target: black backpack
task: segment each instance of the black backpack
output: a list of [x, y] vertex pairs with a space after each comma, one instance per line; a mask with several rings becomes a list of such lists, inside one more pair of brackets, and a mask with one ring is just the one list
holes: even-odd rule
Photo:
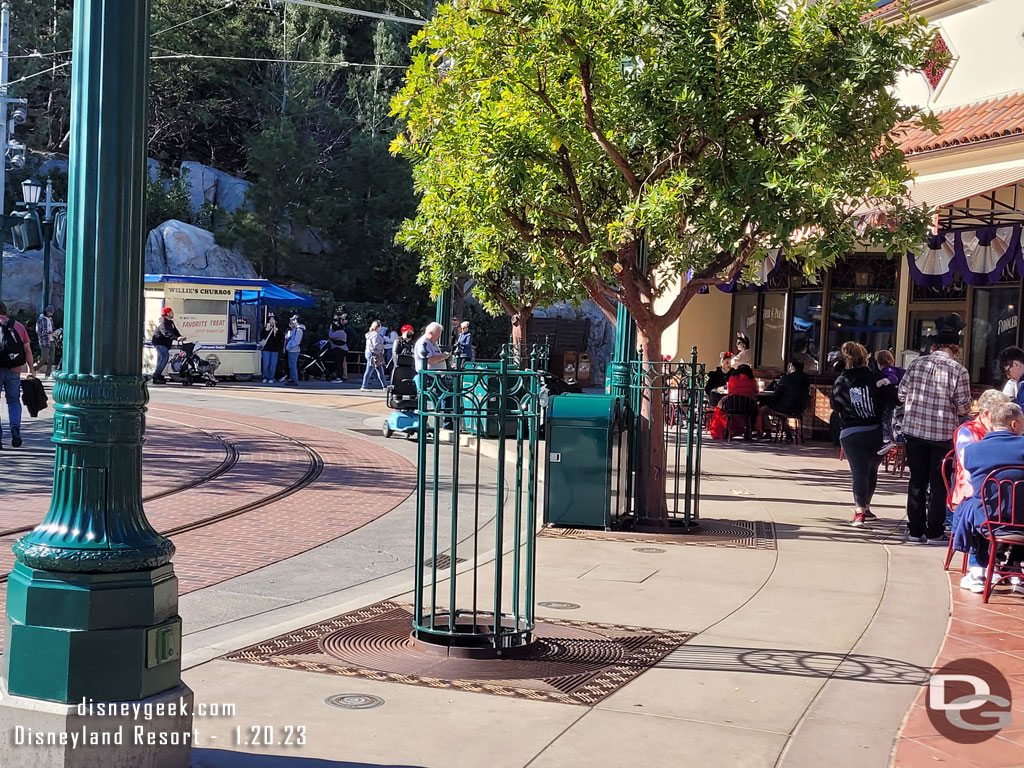
[[0, 325], [0, 368], [6, 368], [10, 369], [19, 368], [25, 364], [26, 356], [23, 342], [14, 328], [14, 321], [9, 320], [6, 324]]

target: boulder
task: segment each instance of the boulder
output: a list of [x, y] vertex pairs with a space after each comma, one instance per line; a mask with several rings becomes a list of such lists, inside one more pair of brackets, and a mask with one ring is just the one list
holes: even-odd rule
[[[41, 250], [21, 252], [8, 245], [3, 250], [2, 261], [3, 277], [2, 298], [12, 312], [26, 311], [31, 313], [38, 312], [41, 299], [43, 271], [42, 267], [43, 257]], [[56, 248], [51, 248], [51, 301], [57, 308], [63, 305], [64, 289], [65, 254]]]
[[162, 224], [150, 233], [146, 246], [146, 273], [250, 279], [259, 277], [252, 264], [238, 252], [216, 244], [212, 233], [181, 221], [171, 220]]
[[207, 202], [215, 204], [229, 213], [234, 212], [245, 205], [250, 183], [224, 172], [197, 162], [187, 161], [181, 164], [181, 172], [185, 174], [191, 195], [190, 201], [193, 212], [197, 212]]
[[561, 318], [575, 320], [586, 319], [590, 321], [587, 349], [591, 356], [592, 374], [592, 386], [603, 386], [607, 366], [613, 357], [616, 329], [615, 325], [594, 302], [588, 299], [578, 307], [566, 302], [561, 302], [549, 307], [539, 308], [533, 312], [535, 317], [546, 318]]

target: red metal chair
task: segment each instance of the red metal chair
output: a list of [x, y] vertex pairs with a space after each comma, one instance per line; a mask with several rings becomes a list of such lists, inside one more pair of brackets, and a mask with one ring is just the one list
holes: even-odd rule
[[[951, 504], [951, 499], [953, 487], [953, 480], [955, 477], [958, 466], [958, 459], [954, 449], [947, 453], [942, 462], [942, 475], [946, 491], [946, 510], [955, 511]], [[944, 566], [944, 570], [948, 571], [949, 565], [954, 555], [955, 551], [953, 548], [953, 536], [950, 534]], [[968, 559], [968, 554], [964, 552], [961, 573], [966, 575]]]
[[992, 471], [982, 484], [981, 499], [987, 520], [980, 526], [980, 531], [989, 542], [989, 561], [985, 578], [983, 602], [988, 603], [993, 585], [993, 575], [997, 583], [1006, 578], [1021, 575], [1019, 570], [1012, 570], [1005, 566], [997, 566], [997, 550], [1000, 545], [1024, 545], [1024, 466], [1005, 466]]

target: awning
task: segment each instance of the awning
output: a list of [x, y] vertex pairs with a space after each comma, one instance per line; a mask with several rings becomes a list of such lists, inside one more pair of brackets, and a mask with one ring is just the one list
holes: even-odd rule
[[274, 284], [267, 284], [261, 292], [241, 290], [241, 301], [246, 302], [258, 302], [265, 306], [285, 307], [294, 308], [315, 306], [315, 300], [308, 296], [290, 291]]
[[940, 207], [993, 191], [998, 188], [1019, 182], [1024, 180], [1024, 160], [938, 173], [920, 175], [907, 186], [911, 200], [914, 205], [926, 204], [932, 207]]
[[145, 274], [144, 283], [155, 284], [166, 283], [211, 285], [236, 288], [242, 302], [249, 303], [259, 302], [266, 306], [293, 307], [313, 307], [317, 304], [312, 297], [293, 292], [264, 279], [249, 279], [153, 274]]

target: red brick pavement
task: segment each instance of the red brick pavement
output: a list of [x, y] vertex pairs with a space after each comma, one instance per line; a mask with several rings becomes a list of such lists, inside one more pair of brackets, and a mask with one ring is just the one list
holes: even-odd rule
[[[158, 531], [194, 522], [266, 497], [297, 481], [310, 465], [306, 454], [299, 446], [270, 432], [283, 433], [319, 452], [325, 465], [317, 480], [293, 494], [253, 511], [172, 537], [177, 550], [174, 563], [182, 594], [219, 583], [305, 552], [355, 530], [395, 508], [414, 490], [415, 468], [403, 458], [371, 442], [319, 428], [274, 419], [260, 418], [195, 408], [177, 407], [172, 410], [151, 406], [152, 417], [169, 418], [222, 435], [239, 446], [241, 457], [235, 468], [207, 484], [146, 504], [147, 515]], [[0, 565], [5, 571], [13, 565], [12, 539], [3, 541]], [[219, 457], [207, 463], [215, 465]]]
[[[225, 448], [212, 436], [194, 427], [184, 425], [178, 420], [159, 418], [149, 415], [144, 450], [143, 473], [144, 495], [155, 495], [197, 479], [219, 464], [225, 455]], [[44, 481], [37, 492], [19, 493], [15, 504], [5, 504], [0, 520], [0, 531], [37, 524], [42, 521], [49, 507], [52, 481], [48, 467]], [[0, 536], [0, 549], [8, 545]]]
[[[1024, 765], [1024, 597], [1000, 585], [986, 606], [981, 596], [959, 588], [960, 572], [956, 570], [950, 574], [953, 611], [946, 639], [935, 665], [937, 669], [954, 660], [976, 659], [988, 662], [1008, 678], [1012, 695], [1013, 724], [984, 743], [969, 745], [958, 744], [939, 734], [931, 724], [925, 705], [926, 689], [922, 690], [906, 719], [895, 751], [894, 768], [919, 768], [923, 766], [949, 768], [1018, 768]], [[959, 564], [959, 555], [953, 563]]]

